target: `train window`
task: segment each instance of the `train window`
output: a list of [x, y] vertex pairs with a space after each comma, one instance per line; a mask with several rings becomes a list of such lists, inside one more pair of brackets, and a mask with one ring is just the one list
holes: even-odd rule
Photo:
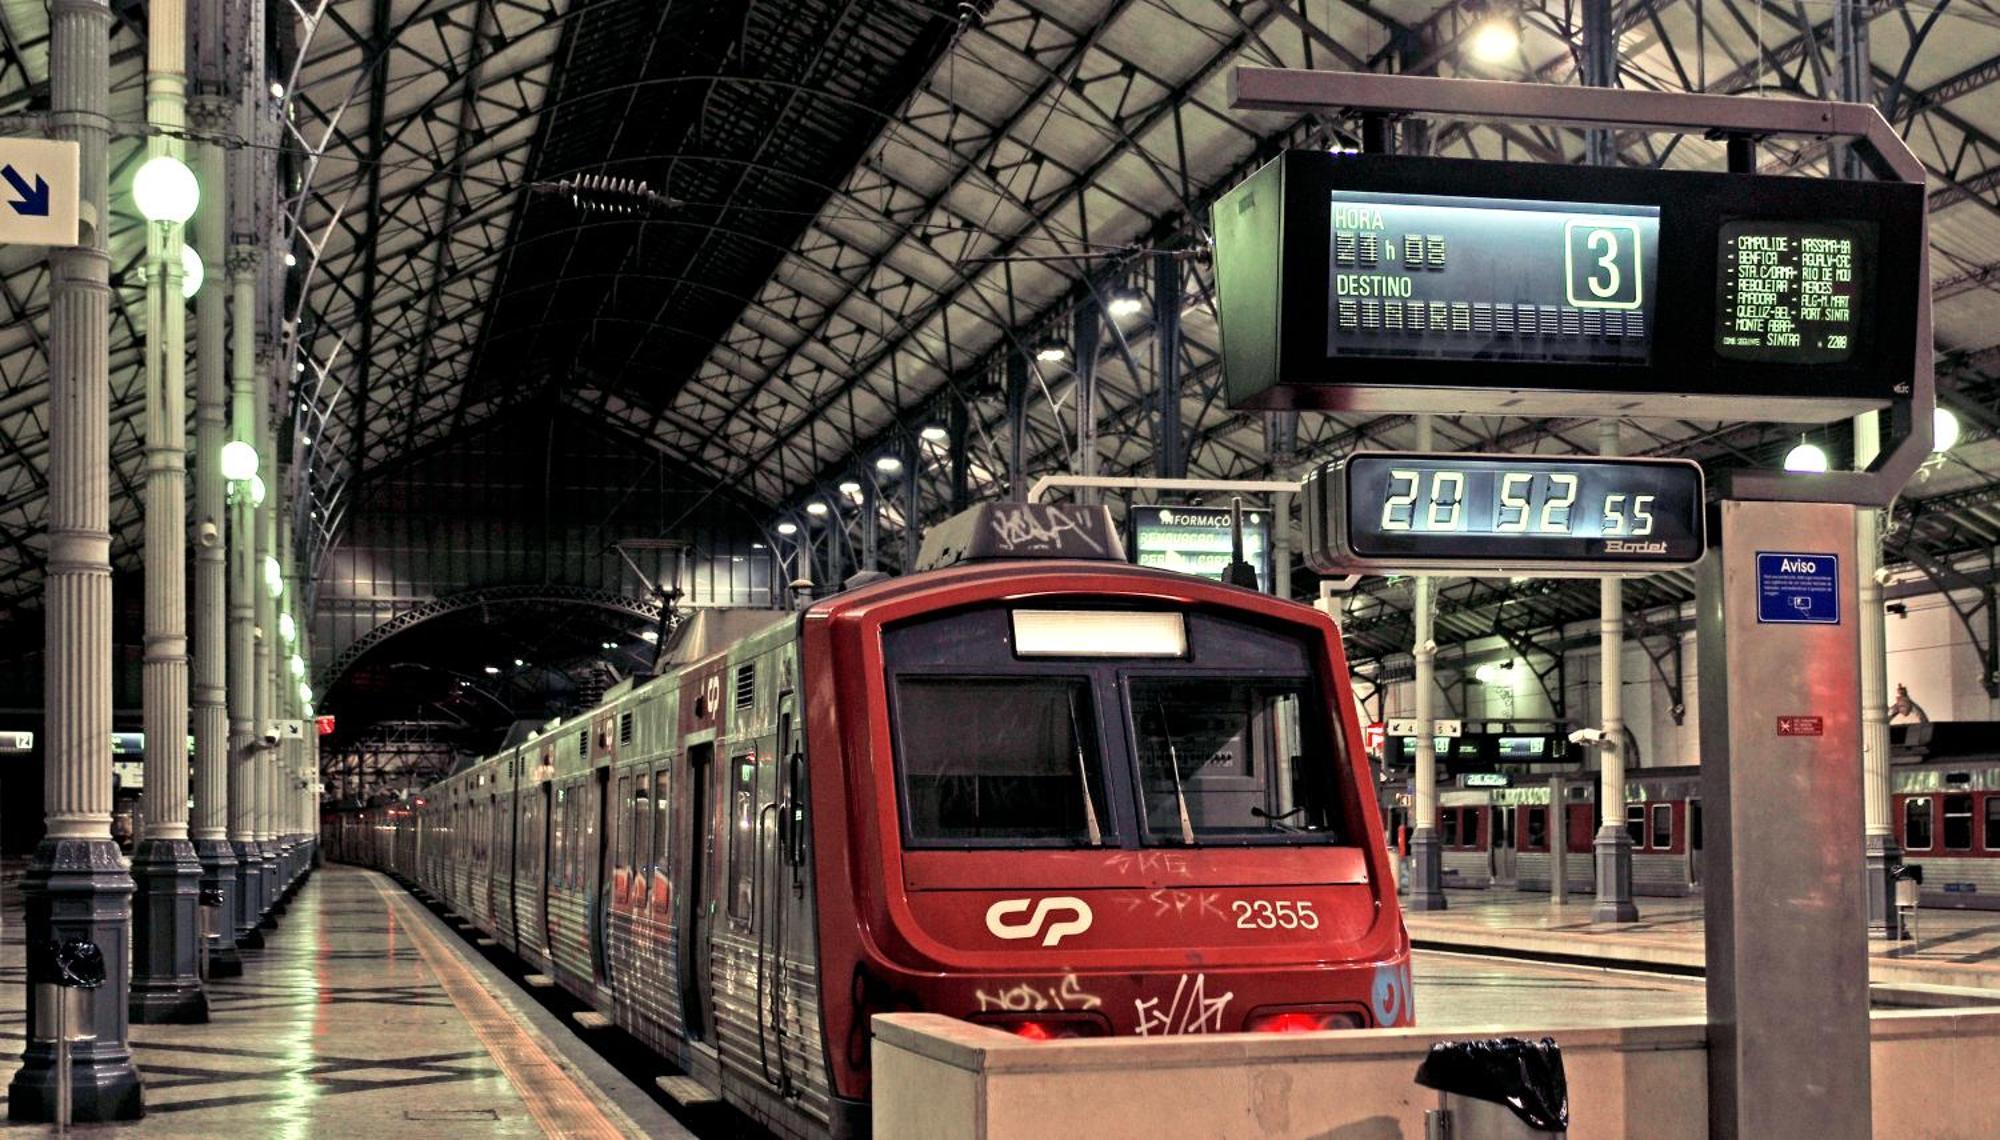
[[[619, 837], [621, 841], [614, 857], [614, 862], [627, 868], [636, 870], [640, 861], [635, 855], [634, 845], [638, 830], [635, 819], [634, 826], [627, 828], [624, 835]], [[632, 776], [620, 776], [615, 804], [622, 805], [632, 800]], [[613, 815], [623, 814], [614, 810]]]
[[1667, 850], [1673, 846], [1672, 808], [1671, 804], [1661, 803], [1652, 806], [1651, 846], [1657, 850]]
[[1629, 804], [1626, 809], [1627, 821], [1627, 829], [1633, 848], [1644, 849], [1647, 844], [1646, 807], [1642, 804]]
[[652, 830], [653, 840], [653, 863], [658, 874], [666, 875], [668, 866], [668, 851], [671, 830], [669, 812], [670, 798], [669, 769], [663, 767], [655, 774], [652, 804], [654, 823]]
[[1932, 800], [1929, 796], [1909, 797], [1904, 803], [1904, 847], [1909, 850], [1925, 851], [1932, 848]]
[[1461, 830], [1461, 844], [1467, 848], [1481, 848], [1481, 823], [1484, 812], [1481, 808], [1474, 807], [1464, 809]]
[[1548, 817], [1548, 808], [1537, 806], [1527, 808], [1523, 849], [1530, 851], [1548, 851], [1549, 838], [1547, 829]]
[[[653, 812], [647, 777], [642, 771], [637, 781], [636, 793], [632, 798], [632, 821], [631, 825], [633, 874], [636, 880], [643, 880], [648, 873], [652, 850]], [[635, 889], [641, 891], [645, 889], [642, 881]]]
[[1969, 794], [1948, 794], [1943, 797], [1943, 845], [1946, 850], [1970, 850], [1972, 846], [1973, 797]]
[[2000, 850], [2000, 795], [1986, 797], [1984, 801], [1984, 849], [1990, 852]]
[[1441, 841], [1444, 847], [1455, 847], [1459, 845], [1459, 835], [1460, 809], [1451, 808], [1440, 811]]
[[1095, 726], [1097, 722], [1087, 679], [1038, 676], [974, 678], [904, 677], [897, 680], [898, 753], [909, 833], [913, 844], [1018, 842], [1099, 844], [1115, 840], [1112, 818], [1105, 805], [1105, 778]]
[[1132, 677], [1129, 688], [1147, 838], [1171, 843], [1256, 838], [1321, 841], [1335, 838], [1335, 799], [1332, 783], [1337, 757], [1320, 739], [1300, 740], [1314, 718], [1302, 717], [1306, 684], [1303, 680], [1182, 677]]
[[754, 885], [754, 865], [758, 844], [758, 814], [756, 802], [757, 761], [755, 755], [736, 756], [732, 761], [730, 802], [731, 822], [728, 845], [729, 872], [732, 880], [728, 911], [733, 919], [748, 923], [753, 907]]

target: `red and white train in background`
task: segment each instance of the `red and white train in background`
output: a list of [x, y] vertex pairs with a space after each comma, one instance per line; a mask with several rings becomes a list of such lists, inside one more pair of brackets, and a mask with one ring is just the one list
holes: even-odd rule
[[612, 691], [598, 707], [460, 771], [405, 802], [328, 815], [326, 845], [332, 857], [386, 868], [415, 883], [730, 1102], [784, 1135], [865, 1135], [870, 1084], [869, 1015], [897, 1010], [947, 1013], [1033, 1038], [1378, 1027], [1412, 1024], [1409, 953], [1339, 635], [1323, 613], [1266, 595], [1125, 564], [1107, 512], [1012, 504], [980, 507], [941, 526], [926, 545], [926, 572], [854, 587], [793, 614], [706, 611], [691, 622], [657, 677]]

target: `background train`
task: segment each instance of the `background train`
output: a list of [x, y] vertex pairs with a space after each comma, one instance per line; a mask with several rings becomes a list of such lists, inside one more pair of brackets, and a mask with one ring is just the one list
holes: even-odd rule
[[800, 615], [710, 611], [689, 623], [657, 678], [617, 688], [596, 708], [399, 802], [328, 819], [330, 855], [391, 870], [414, 882], [720, 1095], [784, 1135], [866, 1132], [871, 1013], [916, 1009], [956, 1015], [1034, 1037], [1300, 1030], [1411, 1024], [1408, 951], [1337, 629], [1315, 609], [1186, 576], [1128, 566], [1105, 511], [989, 504], [940, 526], [925, 545], [924, 573], [860, 586], [819, 601]]

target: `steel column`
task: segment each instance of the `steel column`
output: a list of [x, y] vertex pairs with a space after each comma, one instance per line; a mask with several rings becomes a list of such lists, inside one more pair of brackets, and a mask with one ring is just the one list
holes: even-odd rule
[[[27, 956], [26, 989], [54, 980], [51, 956], [40, 951], [56, 940], [88, 939], [104, 954], [107, 981], [90, 995], [88, 1020], [95, 1037], [73, 1046], [73, 1120], [81, 1122], [123, 1121], [143, 1116], [142, 1087], [127, 1044], [132, 882], [110, 833], [112, 790], [107, 759], [112, 718], [112, 596], [109, 557], [109, 368], [110, 268], [107, 252], [110, 9], [105, 0], [53, 0], [50, 9], [50, 117], [53, 137], [80, 143], [80, 188], [85, 220], [77, 247], [50, 249], [48, 549], [45, 584], [46, 658], [45, 834], [22, 879]], [[57, 1097], [54, 1042], [28, 999], [23, 1063], [9, 1084], [8, 1117], [16, 1121], [53, 1121]]]
[[[1076, 462], [1072, 470], [1087, 478], [1098, 473], [1097, 432], [1097, 362], [1101, 328], [1099, 312], [1094, 303], [1079, 303], [1072, 312], [1072, 358], [1075, 377], [1076, 437]], [[1078, 490], [1078, 502], [1093, 505], [1099, 501], [1098, 491], [1089, 487]]]
[[1183, 478], [1186, 474], [1183, 426], [1181, 422], [1181, 266], [1175, 253], [1163, 252], [1153, 257], [1154, 280], [1153, 307], [1157, 383], [1156, 387], [1155, 474], [1163, 478]]
[[[1902, 918], [1895, 906], [1895, 875], [1905, 856], [1893, 833], [1891, 768], [1884, 614], [1881, 580], [1877, 577], [1881, 562], [1882, 511], [1863, 509], [1856, 511], [1855, 555], [1858, 584], [1858, 621], [1864, 838], [1863, 851], [1867, 923], [1871, 937], [1899, 941], [1904, 935]], [[1879, 413], [1868, 413], [1855, 419], [1855, 468], [1864, 470], [1879, 455]]]
[[[1633, 922], [1639, 917], [1632, 890], [1632, 840], [1626, 825], [1626, 735], [1622, 704], [1622, 657], [1624, 642], [1623, 578], [1607, 577], [1600, 582], [1600, 727], [1604, 735], [1600, 745], [1601, 784], [1600, 805], [1602, 820], [1594, 841], [1596, 897], [1592, 915], [1596, 922]], [[1622, 455], [1618, 423], [1614, 420], [1600, 423], [1600, 455]]]
[[1008, 499], [1015, 502], [1026, 501], [1027, 481], [1025, 436], [1027, 417], [1027, 403], [1030, 380], [1029, 362], [1024, 354], [1017, 350], [1006, 357], [1006, 385], [1008, 452]]
[[[1413, 647], [1416, 724], [1414, 822], [1410, 839], [1412, 866], [1405, 907], [1414, 911], [1444, 910], [1448, 904], [1442, 889], [1441, 840], [1438, 830], [1437, 774], [1434, 738], [1435, 666], [1434, 615], [1435, 580], [1427, 574], [1414, 577]], [[1416, 417], [1416, 450], [1429, 452], [1434, 446], [1434, 418], [1428, 414]]]

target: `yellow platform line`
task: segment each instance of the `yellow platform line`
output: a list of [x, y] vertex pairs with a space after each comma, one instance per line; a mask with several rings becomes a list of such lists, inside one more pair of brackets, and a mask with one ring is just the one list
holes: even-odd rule
[[479, 981], [453, 950], [441, 942], [410, 909], [413, 905], [387, 886], [382, 878], [371, 874], [372, 884], [392, 911], [403, 911], [403, 926], [440, 985], [520, 1096], [544, 1134], [553, 1137], [624, 1137], [637, 1134], [637, 1129], [620, 1129], [586, 1091], [526, 1032], [512, 1013]]

